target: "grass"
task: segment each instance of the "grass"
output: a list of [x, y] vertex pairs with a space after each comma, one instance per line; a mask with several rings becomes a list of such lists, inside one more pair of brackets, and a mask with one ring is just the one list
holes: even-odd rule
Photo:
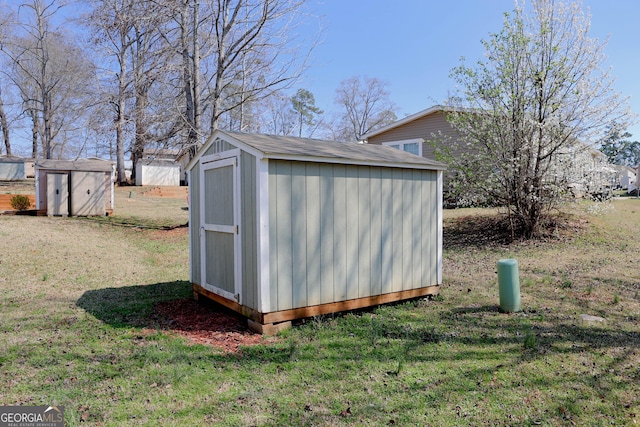
[[[182, 426], [187, 425], [256, 426], [306, 425], [341, 426], [382, 425], [458, 426], [463, 425], [590, 425], [633, 425], [639, 416], [640, 374], [640, 279], [630, 255], [640, 251], [632, 212], [640, 209], [640, 200], [628, 198], [594, 208], [592, 203], [573, 206], [570, 221], [576, 227], [565, 229], [559, 238], [531, 243], [491, 243], [486, 231], [456, 227], [479, 214], [490, 217], [493, 212], [462, 210], [445, 213], [444, 287], [437, 298], [412, 301], [358, 312], [309, 319], [281, 334], [276, 342], [246, 348], [234, 355], [203, 345], [195, 345], [162, 330], [151, 315], [153, 303], [190, 296], [187, 235], [161, 229], [186, 222], [181, 203], [162, 199], [129, 202], [125, 211], [117, 200], [113, 223], [136, 223], [132, 228], [72, 218], [0, 217], [0, 405], [64, 405], [67, 425], [133, 426], [138, 425]], [[516, 258], [519, 263], [523, 312], [508, 314], [499, 312], [495, 266], [500, 258]], [[605, 322], [587, 323], [579, 320], [582, 313], [605, 317]], [[164, 213], [141, 215], [132, 205]], [[465, 231], [464, 239], [454, 234], [457, 229]]]

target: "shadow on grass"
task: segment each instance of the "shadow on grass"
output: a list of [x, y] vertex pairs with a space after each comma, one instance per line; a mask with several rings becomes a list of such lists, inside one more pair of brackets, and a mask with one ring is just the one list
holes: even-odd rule
[[154, 305], [161, 302], [186, 298], [191, 296], [191, 284], [187, 281], [174, 281], [154, 284], [111, 288], [105, 288], [87, 291], [77, 300], [76, 305], [100, 320], [112, 326], [119, 327], [154, 327], [152, 315]]
[[546, 241], [571, 240], [584, 228], [584, 224], [567, 214], [558, 214], [548, 216], [542, 219], [540, 234], [536, 239], [522, 239], [522, 228], [509, 220], [508, 216], [501, 214], [495, 215], [480, 215], [468, 216], [446, 220], [443, 229], [443, 249], [448, 250], [467, 250], [471, 248], [480, 249], [503, 247], [507, 247], [515, 243], [522, 245], [536, 245]]

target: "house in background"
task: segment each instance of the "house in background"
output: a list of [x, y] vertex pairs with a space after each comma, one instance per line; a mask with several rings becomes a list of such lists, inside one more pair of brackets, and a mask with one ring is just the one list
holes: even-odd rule
[[[435, 149], [432, 144], [437, 140], [444, 141], [463, 142], [462, 136], [458, 133], [448, 121], [447, 116], [454, 109], [444, 106], [436, 105], [364, 135], [362, 140], [369, 144], [384, 145], [432, 159], [436, 157]], [[574, 195], [581, 197], [590, 194], [600, 194], [613, 188], [617, 174], [613, 165], [608, 164], [607, 159], [601, 152], [583, 143], [576, 143], [558, 158], [557, 175], [568, 183], [568, 188]], [[456, 171], [450, 168], [444, 176], [444, 191], [446, 196], [448, 181]], [[451, 155], [461, 154], [464, 144], [456, 144], [456, 148]], [[456, 200], [449, 200], [453, 205], [457, 204]]]
[[577, 142], [558, 155], [558, 164], [556, 167], [556, 174], [564, 179], [568, 184], [570, 190], [574, 196], [579, 198], [588, 196], [598, 198], [607, 198], [611, 195], [611, 191], [616, 185], [619, 175], [615, 165], [610, 164], [606, 155], [600, 151], [586, 144]]
[[363, 135], [363, 141], [369, 144], [389, 146], [430, 159], [435, 159], [435, 150], [429, 141], [438, 136], [448, 137], [458, 142], [462, 138], [447, 120], [447, 114], [452, 110], [447, 107], [436, 105], [409, 116], [376, 130]]
[[636, 169], [632, 167], [624, 165], [614, 165], [617, 172], [617, 177], [614, 188], [617, 188], [629, 191], [633, 191], [636, 187]]

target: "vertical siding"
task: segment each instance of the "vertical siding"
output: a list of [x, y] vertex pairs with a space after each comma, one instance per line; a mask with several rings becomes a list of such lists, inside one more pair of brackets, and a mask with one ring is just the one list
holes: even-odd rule
[[257, 259], [258, 255], [257, 242], [257, 212], [256, 173], [256, 161], [255, 157], [245, 152], [241, 152], [240, 161], [240, 187], [241, 201], [240, 224], [242, 264], [242, 304], [251, 308], [258, 309], [259, 305], [257, 292], [258, 286]]
[[391, 221], [390, 228], [392, 244], [391, 251], [391, 292], [398, 292], [403, 290], [403, 256], [404, 248], [403, 244], [404, 236], [403, 224], [404, 210], [403, 190], [402, 179], [403, 171], [399, 169], [392, 170], [391, 191]]
[[382, 287], [381, 294], [389, 293], [393, 292], [393, 209], [392, 174], [393, 170], [385, 168], [381, 170], [381, 181], [380, 186], [381, 190], [380, 199], [381, 212], [380, 225], [380, 242], [379, 249], [381, 253], [381, 279]]
[[322, 302], [321, 291], [322, 287], [320, 270], [321, 266], [321, 224], [320, 215], [322, 208], [320, 188], [319, 164], [307, 164], [305, 174], [306, 179], [305, 200], [305, 209], [307, 213], [306, 234], [306, 258], [305, 262], [306, 266], [306, 305], [317, 305]]
[[190, 243], [190, 255], [191, 277], [191, 282], [201, 285], [204, 284], [201, 278], [200, 234], [200, 226], [201, 222], [200, 217], [200, 163], [196, 163], [190, 173], [189, 186], [189, 221]]
[[[337, 269], [335, 259], [335, 233], [334, 229], [335, 215], [318, 215], [320, 222], [319, 238], [321, 243], [320, 254], [320, 304], [335, 302], [336, 273]], [[320, 196], [319, 200], [320, 206], [334, 210], [336, 201], [335, 188], [335, 172], [332, 168], [319, 168], [320, 190]]]
[[[347, 202], [347, 183], [346, 166], [342, 165], [336, 165], [331, 168], [325, 166], [324, 168], [329, 176], [333, 176], [334, 186], [334, 197], [333, 212], [322, 216], [331, 217], [334, 224], [333, 256], [334, 264], [334, 276], [333, 280], [334, 286], [334, 295], [335, 301], [342, 301], [347, 299], [347, 285], [348, 281], [347, 266], [347, 214], [349, 206]], [[341, 213], [336, 215], [337, 212]]]
[[371, 199], [369, 212], [370, 216], [370, 224], [369, 228], [370, 234], [370, 288], [372, 294], [382, 294], [382, 249], [383, 245], [382, 228], [382, 198], [381, 189], [382, 185], [381, 168], [373, 166], [370, 170], [370, 183], [369, 190]]
[[[306, 306], [307, 290], [307, 248], [314, 242], [308, 242], [306, 233], [308, 217], [312, 214], [307, 210], [306, 203], [306, 168], [304, 163], [294, 162], [291, 166], [291, 174], [292, 178], [291, 187], [291, 209], [292, 215], [290, 215], [292, 228], [291, 243], [293, 268], [292, 281], [292, 301], [293, 307]], [[299, 211], [301, 214], [292, 214]]]
[[357, 167], [347, 166], [345, 177], [345, 201], [344, 210], [331, 213], [334, 215], [346, 215], [346, 239], [344, 244], [346, 259], [346, 299], [355, 299], [359, 297], [358, 285], [359, 260], [358, 253], [360, 238], [358, 218], [359, 214], [358, 203], [358, 172]]
[[272, 309], [277, 306], [277, 310], [284, 310], [293, 308], [293, 288], [294, 284], [293, 275], [294, 264], [292, 256], [293, 249], [292, 240], [294, 229], [292, 221], [292, 162], [270, 162], [270, 169], [275, 166], [274, 177], [275, 185], [270, 187], [269, 195], [271, 200], [270, 204], [275, 203], [276, 216], [271, 216], [271, 221], [276, 223], [270, 225], [271, 236], [275, 237], [270, 242], [271, 266], [276, 279], [271, 284], [273, 292], [271, 301]]
[[323, 164], [272, 160], [269, 164], [269, 180], [271, 308], [275, 311], [365, 297], [433, 285], [437, 285], [437, 229], [436, 172], [372, 167]]

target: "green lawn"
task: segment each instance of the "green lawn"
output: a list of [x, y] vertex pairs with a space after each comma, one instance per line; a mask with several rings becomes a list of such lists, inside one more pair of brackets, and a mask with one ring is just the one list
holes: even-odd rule
[[[0, 405], [63, 405], [67, 425], [260, 426], [314, 425], [319, 426], [401, 425], [406, 426], [515, 425], [576, 426], [635, 425], [640, 417], [640, 273], [637, 265], [640, 241], [635, 235], [640, 211], [640, 199], [626, 199], [604, 204], [580, 204], [571, 208], [570, 225], [557, 230], [556, 237], [532, 243], [494, 244], [486, 231], [471, 227], [479, 214], [492, 215], [492, 211], [460, 210], [445, 213], [444, 282], [440, 296], [353, 313], [310, 319], [281, 334], [276, 341], [231, 354], [203, 345], [195, 345], [160, 329], [151, 316], [153, 303], [190, 296], [187, 235], [154, 230], [168, 220], [138, 218], [131, 206], [108, 222], [59, 218], [0, 216]], [[500, 313], [495, 262], [507, 257], [519, 260], [523, 313]], [[159, 210], [177, 213], [176, 225], [184, 223], [184, 210], [176, 201], [167, 209], [158, 198]], [[580, 314], [601, 316], [605, 322], [583, 322]]]

